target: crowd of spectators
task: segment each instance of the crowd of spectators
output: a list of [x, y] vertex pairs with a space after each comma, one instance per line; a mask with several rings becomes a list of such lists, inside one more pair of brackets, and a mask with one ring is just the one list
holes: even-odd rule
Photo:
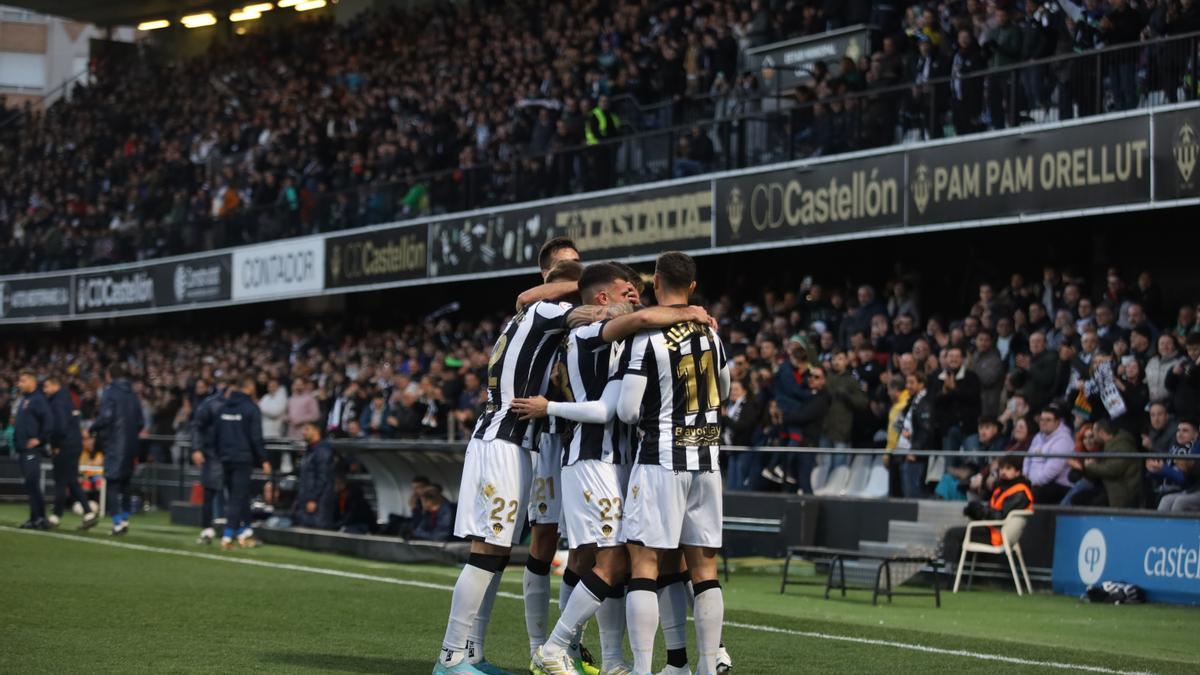
[[[975, 303], [950, 316], [923, 313], [915, 279], [894, 279], [884, 287], [830, 288], [806, 281], [800, 289], [712, 293], [711, 314], [719, 319], [731, 358], [733, 392], [725, 409], [726, 443], [760, 449], [727, 457], [726, 478], [729, 489], [811, 491], [812, 454], [770, 453], [777, 446], [886, 448], [895, 477], [893, 495], [961, 499], [985, 489], [990, 470], [986, 458], [970, 457], [934, 466], [904, 450], [1079, 452], [1079, 459], [1028, 460], [1026, 470], [1040, 501], [1155, 507], [1165, 495], [1200, 491], [1200, 476], [1189, 458], [1166, 463], [1103, 459], [1103, 451], [1195, 453], [1196, 420], [1200, 415], [1200, 329], [1195, 305], [1166, 308], [1159, 288], [1148, 271], [1128, 280], [1112, 269], [1103, 288], [1092, 289], [1080, 278], [1048, 268], [1039, 280], [1015, 274], [1004, 284], [981, 283]], [[0, 412], [6, 429], [18, 367], [60, 374], [76, 396], [83, 420], [94, 418], [106, 366], [124, 363], [144, 406], [145, 434], [167, 438], [146, 443], [144, 461], [171, 462], [187, 458], [170, 439], [184, 437], [195, 405], [228, 373], [256, 372], [266, 437], [300, 439], [304, 423], [315, 422], [333, 437], [465, 439], [486, 398], [481, 383], [503, 313], [489, 317], [431, 318], [384, 329], [351, 333], [318, 324], [284, 326], [268, 321], [260, 331], [242, 334], [97, 336], [30, 342], [6, 338], [0, 346]], [[1162, 503], [1197, 508], [1196, 498], [1171, 497]]]
[[[155, 54], [97, 59], [91, 81], [45, 111], [0, 111], [0, 267], [7, 271], [53, 271], [382, 222], [428, 212], [525, 200], [614, 185], [615, 153], [601, 142], [630, 125], [679, 120], [688, 107], [710, 118], [782, 108], [781, 94], [799, 104], [785, 115], [791, 140], [754, 131], [747, 141], [755, 161], [778, 161], [778, 147], [793, 147], [795, 156], [827, 154], [889, 144], [911, 129], [935, 137], [1033, 120], [1052, 107], [1063, 118], [1097, 112], [1095, 64], [1035, 66], [985, 79], [971, 74], [1036, 58], [1200, 30], [1200, 4], [1193, 0], [1115, 0], [996, 2], [945, 0], [936, 3], [800, 0], [712, 0], [672, 2], [576, 0], [552, 3], [521, 1], [440, 4], [367, 12], [343, 25], [314, 21], [216, 43], [203, 55], [176, 62]], [[759, 73], [739, 70], [745, 48], [859, 23], [879, 26], [878, 51], [814, 67], [809, 83], [791, 92], [767, 91]], [[1109, 59], [1103, 73], [1106, 109], [1136, 106], [1143, 89], [1161, 90], [1169, 101], [1196, 93], [1184, 78], [1195, 57], [1184, 45]], [[703, 125], [677, 143], [676, 175], [708, 171], [721, 151], [721, 130]], [[670, 114], [622, 120], [617, 101], [665, 105]], [[1155, 65], [1138, 81], [1139, 64], [1152, 57]]]

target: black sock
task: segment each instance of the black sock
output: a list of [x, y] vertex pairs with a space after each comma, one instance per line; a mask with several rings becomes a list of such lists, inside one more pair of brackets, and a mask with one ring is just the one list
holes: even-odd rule
[[686, 648], [681, 648], [677, 649], [667, 649], [667, 665], [675, 667], [687, 667], [688, 664]]

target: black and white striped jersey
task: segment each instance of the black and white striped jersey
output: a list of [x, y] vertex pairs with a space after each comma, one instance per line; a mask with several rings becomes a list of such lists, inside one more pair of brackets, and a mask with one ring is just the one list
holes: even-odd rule
[[717, 469], [720, 443], [719, 411], [722, 397], [717, 379], [726, 367], [726, 354], [720, 339], [707, 327], [691, 321], [660, 329], [642, 330], [631, 340], [629, 358], [622, 375], [643, 375], [647, 380], [642, 400], [639, 427], [641, 437], [637, 448], [636, 463], [657, 465], [676, 471]]
[[[567, 402], [588, 402], [599, 401], [608, 383], [617, 378], [617, 365], [624, 350], [624, 342], [609, 344], [602, 337], [605, 320], [574, 329], [565, 338], [559, 351], [559, 366]], [[567, 466], [581, 460], [598, 460], [609, 463], [624, 464], [629, 456], [629, 428], [617, 420], [615, 414], [604, 424], [574, 422], [563, 418], [557, 418], [559, 427], [565, 427], [567, 431], [563, 455], [563, 465]]]
[[547, 383], [547, 373], [563, 333], [568, 329], [567, 318], [574, 306], [564, 302], [538, 301], [521, 310], [504, 327], [493, 349], [487, 372], [488, 400], [476, 425], [474, 437], [481, 440], [503, 440], [528, 448], [533, 448], [529, 421], [521, 421], [511, 409], [512, 399], [543, 394]]

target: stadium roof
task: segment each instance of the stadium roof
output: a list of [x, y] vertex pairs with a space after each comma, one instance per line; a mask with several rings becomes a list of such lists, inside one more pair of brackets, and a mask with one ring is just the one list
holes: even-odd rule
[[4, 0], [4, 4], [24, 8], [44, 14], [62, 17], [103, 26], [118, 25], [133, 25], [144, 19], [173, 17], [194, 9], [208, 9], [224, 6], [232, 6], [239, 3], [208, 0]]

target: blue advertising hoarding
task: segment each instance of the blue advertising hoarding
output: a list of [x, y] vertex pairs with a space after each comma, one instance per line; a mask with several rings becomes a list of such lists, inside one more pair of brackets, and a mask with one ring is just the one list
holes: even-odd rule
[[1135, 584], [1145, 589], [1148, 601], [1200, 605], [1200, 520], [1145, 517], [1061, 516], [1056, 519], [1056, 529], [1052, 583], [1055, 592], [1078, 596], [1088, 587], [1102, 581], [1117, 581]]

